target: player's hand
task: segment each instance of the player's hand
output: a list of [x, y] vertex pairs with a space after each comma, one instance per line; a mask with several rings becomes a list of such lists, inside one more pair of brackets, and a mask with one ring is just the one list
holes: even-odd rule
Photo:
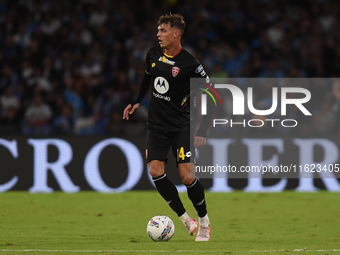
[[195, 136], [194, 145], [195, 148], [199, 149], [206, 145], [206, 139], [205, 137]]
[[133, 108], [131, 104], [130, 104], [124, 109], [123, 118], [124, 119], [129, 120], [129, 115], [133, 113], [138, 107], [139, 109], [140, 104], [139, 103], [135, 103], [137, 104], [134, 104]]

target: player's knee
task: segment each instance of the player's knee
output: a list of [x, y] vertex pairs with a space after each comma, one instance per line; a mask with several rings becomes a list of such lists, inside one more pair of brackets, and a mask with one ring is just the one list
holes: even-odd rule
[[150, 167], [149, 165], [149, 172], [152, 178], [155, 178], [162, 175], [164, 173], [164, 169], [159, 167]]
[[195, 178], [190, 177], [190, 175], [188, 176], [184, 176], [182, 177], [182, 181], [184, 185], [189, 185], [193, 183], [195, 179]]

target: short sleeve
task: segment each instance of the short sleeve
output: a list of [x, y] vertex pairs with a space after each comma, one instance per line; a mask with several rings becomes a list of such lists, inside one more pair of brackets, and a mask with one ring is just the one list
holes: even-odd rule
[[196, 59], [195, 64], [193, 66], [192, 78], [205, 78], [205, 82], [209, 84], [211, 84], [210, 78], [205, 71], [201, 63]]

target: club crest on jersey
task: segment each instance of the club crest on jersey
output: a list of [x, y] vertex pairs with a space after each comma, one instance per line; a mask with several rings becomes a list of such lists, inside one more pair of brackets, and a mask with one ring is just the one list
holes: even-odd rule
[[172, 67], [172, 73], [173, 77], [176, 77], [178, 74], [180, 70], [180, 68], [175, 66], [176, 67]]

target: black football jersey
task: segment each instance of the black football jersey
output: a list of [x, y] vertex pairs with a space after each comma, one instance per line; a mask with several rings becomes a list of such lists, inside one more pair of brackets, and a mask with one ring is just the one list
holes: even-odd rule
[[208, 84], [210, 81], [208, 77], [199, 61], [183, 48], [180, 51], [177, 55], [170, 57], [163, 53], [163, 49], [159, 46], [155, 46], [147, 52], [146, 61], [146, 73], [151, 75], [151, 99], [148, 117], [148, 127], [169, 131], [183, 131], [190, 130], [190, 97], [192, 97], [190, 89], [190, 78], [205, 78]]

